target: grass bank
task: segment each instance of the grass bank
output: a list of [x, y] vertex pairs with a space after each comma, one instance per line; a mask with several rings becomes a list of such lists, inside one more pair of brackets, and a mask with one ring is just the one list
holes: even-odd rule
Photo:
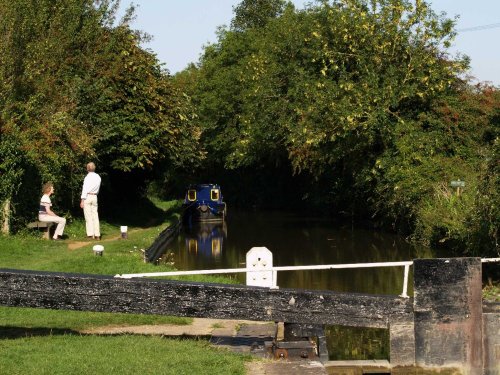
[[[152, 324], [190, 324], [192, 319], [154, 315], [132, 314], [120, 314], [0, 307], [0, 346], [1, 372], [11, 374], [123, 374], [244, 374], [244, 363], [251, 358], [211, 347], [206, 340], [190, 340], [174, 339], [157, 336], [117, 335], [100, 336], [80, 334], [82, 330], [111, 325], [122, 326]], [[143, 262], [144, 251], [164, 228], [178, 219], [179, 203], [154, 201], [162, 220], [152, 220], [147, 211], [143, 213], [145, 223], [162, 223], [154, 226], [129, 226], [128, 239], [121, 239], [118, 221], [127, 224], [126, 218], [101, 222], [103, 240], [99, 242], [105, 248], [103, 257], [96, 257], [91, 250], [97, 242], [86, 240], [83, 220], [74, 220], [68, 223], [65, 233], [67, 238], [62, 241], [44, 241], [38, 232], [26, 231], [13, 236], [0, 236], [0, 268], [112, 275], [119, 273], [134, 273], [172, 270], [172, 266], [165, 263], [157, 266]], [[198, 277], [197, 281], [224, 282], [228, 281], [221, 277]]]

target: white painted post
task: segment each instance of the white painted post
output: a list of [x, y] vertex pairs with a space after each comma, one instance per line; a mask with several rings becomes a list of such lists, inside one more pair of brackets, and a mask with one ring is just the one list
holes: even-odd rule
[[407, 292], [408, 284], [409, 269], [409, 265], [407, 264], [404, 269], [404, 275], [403, 290], [402, 294], [400, 296], [404, 298], [408, 298]]
[[246, 284], [251, 286], [270, 287], [268, 288], [275, 287], [275, 283], [273, 279], [273, 259], [272, 252], [265, 247], [253, 247], [246, 253]]
[[102, 245], [94, 245], [93, 247], [93, 251], [95, 255], [100, 256], [104, 255], [103, 254], [104, 248]]

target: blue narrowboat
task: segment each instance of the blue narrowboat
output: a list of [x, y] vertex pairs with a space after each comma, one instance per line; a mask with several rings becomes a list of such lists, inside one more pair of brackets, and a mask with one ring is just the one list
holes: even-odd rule
[[225, 202], [223, 202], [223, 198], [220, 186], [216, 184], [197, 184], [195, 185], [190, 185], [187, 189], [183, 206], [184, 206], [184, 220], [190, 222], [201, 221], [199, 222], [216, 221], [224, 221], [227, 210]]

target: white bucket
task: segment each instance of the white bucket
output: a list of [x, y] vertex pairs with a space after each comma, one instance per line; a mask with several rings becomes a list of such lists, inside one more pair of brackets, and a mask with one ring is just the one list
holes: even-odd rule
[[93, 246], [93, 251], [96, 256], [102, 256], [104, 249], [105, 248], [101, 245], [97, 245]]

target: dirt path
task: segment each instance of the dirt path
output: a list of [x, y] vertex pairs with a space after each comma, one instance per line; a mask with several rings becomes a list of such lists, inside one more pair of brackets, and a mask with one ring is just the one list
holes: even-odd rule
[[240, 326], [247, 324], [270, 324], [267, 322], [257, 322], [242, 320], [228, 320], [201, 318], [193, 318], [192, 324], [188, 325], [161, 324], [157, 325], [123, 326], [107, 326], [81, 331], [86, 334], [147, 334], [173, 336], [206, 336], [211, 335], [216, 330], [218, 331], [225, 330], [230, 337], [236, 334]]
[[[107, 238], [99, 241], [95, 240], [77, 241], [72, 241], [68, 243], [68, 249], [70, 250], [74, 250], [92, 244], [99, 244], [114, 241], [121, 239], [121, 235], [117, 235], [117, 236]], [[128, 232], [133, 233], [144, 230], [142, 229], [135, 229]]]
[[[98, 327], [98, 328], [81, 331], [81, 333], [88, 334], [116, 335], [123, 334], [158, 335], [167, 336], [212, 336], [211, 343], [241, 353], [251, 353], [251, 347], [250, 343], [254, 338], [258, 340], [263, 331], [269, 331], [264, 325], [274, 325], [270, 322], [259, 322], [243, 320], [229, 320], [198, 318], [194, 318], [191, 325], [173, 325], [169, 324], [159, 325], [125, 326], [120, 327], [116, 326]], [[258, 357], [260, 361], [251, 361], [245, 364], [245, 373], [249, 375], [327, 375], [327, 371], [319, 361], [303, 360], [296, 361], [282, 360], [273, 360], [261, 353]], [[231, 344], [231, 338], [237, 339]], [[238, 338], [243, 342], [238, 343]], [[253, 332], [256, 337], [251, 336]], [[238, 337], [244, 331], [242, 336]]]
[[104, 243], [117, 240], [121, 238], [120, 236], [117, 236], [103, 240], [98, 241], [94, 240], [82, 241], [73, 241], [68, 243], [68, 249], [71, 250], [76, 250], [76, 249], [84, 247], [88, 245], [92, 245], [97, 244]]
[[74, 250], [88, 245], [92, 243], [91, 242], [85, 241], [79, 241], [75, 242], [72, 242], [68, 244], [68, 249], [70, 250]]

